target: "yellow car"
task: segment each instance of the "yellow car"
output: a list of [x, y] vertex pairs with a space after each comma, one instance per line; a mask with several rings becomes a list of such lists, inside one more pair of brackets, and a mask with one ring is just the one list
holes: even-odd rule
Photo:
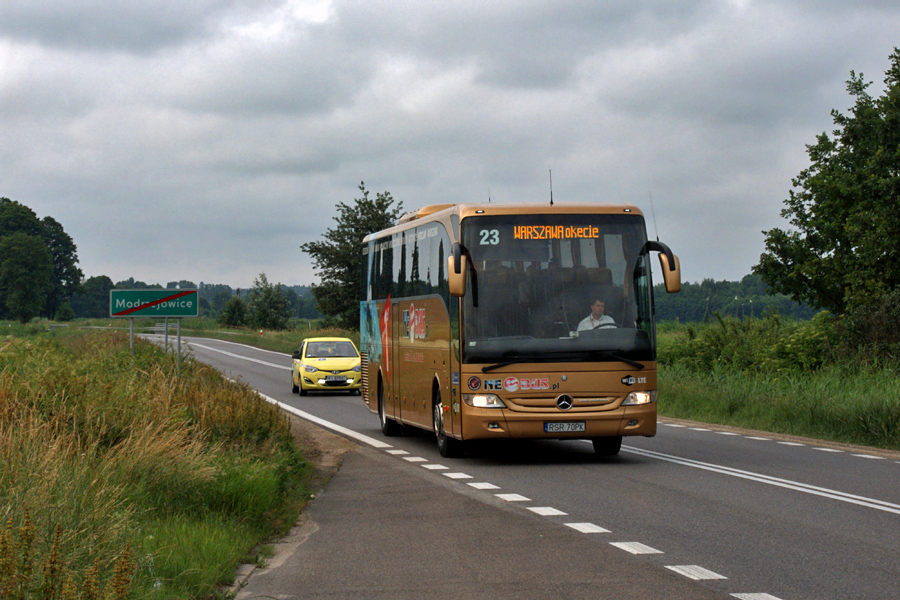
[[292, 392], [305, 395], [310, 391], [347, 391], [359, 393], [360, 389], [361, 362], [359, 353], [352, 341], [346, 338], [326, 338], [307, 338], [302, 342], [299, 350], [293, 353], [291, 374], [292, 384]]

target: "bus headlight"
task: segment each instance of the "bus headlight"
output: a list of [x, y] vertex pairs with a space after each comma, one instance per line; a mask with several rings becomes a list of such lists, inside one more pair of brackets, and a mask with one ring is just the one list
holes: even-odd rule
[[499, 397], [493, 394], [463, 394], [464, 401], [467, 405], [479, 408], [507, 408]]
[[656, 401], [657, 390], [652, 390], [650, 391], [636, 391], [630, 392], [621, 405], [623, 406], [643, 405], [657, 402]]

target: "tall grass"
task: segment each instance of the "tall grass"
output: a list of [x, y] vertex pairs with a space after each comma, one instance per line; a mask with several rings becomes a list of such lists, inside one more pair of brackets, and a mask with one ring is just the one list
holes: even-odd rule
[[900, 381], [897, 364], [883, 360], [865, 360], [842, 344], [840, 332], [829, 315], [823, 313], [807, 322], [788, 321], [772, 315], [762, 319], [717, 319], [715, 323], [681, 325], [669, 323], [660, 327], [659, 369], [660, 413], [664, 415], [891, 449], [900, 449]]
[[310, 470], [294, 447], [285, 415], [243, 385], [226, 381], [210, 367], [186, 358], [177, 377], [175, 359], [152, 345], [138, 342], [132, 356], [125, 333], [58, 331], [51, 336], [22, 332], [25, 337], [0, 337], [0, 599], [197, 598], [213, 593], [217, 584], [227, 582], [237, 560], [274, 529], [289, 526], [305, 495], [303, 485]]

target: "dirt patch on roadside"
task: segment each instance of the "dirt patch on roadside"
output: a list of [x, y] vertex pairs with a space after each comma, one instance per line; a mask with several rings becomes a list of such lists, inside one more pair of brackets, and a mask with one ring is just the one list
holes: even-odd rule
[[292, 434], [305, 459], [315, 466], [314, 475], [310, 491], [315, 494], [319, 493], [327, 484], [332, 475], [337, 471], [341, 464], [343, 455], [360, 447], [354, 442], [298, 417], [290, 415]]

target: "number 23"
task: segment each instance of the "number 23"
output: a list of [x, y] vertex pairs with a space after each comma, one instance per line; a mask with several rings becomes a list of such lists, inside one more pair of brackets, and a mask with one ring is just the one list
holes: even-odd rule
[[491, 230], [481, 230], [480, 233], [481, 238], [480, 241], [480, 245], [499, 245], [499, 232], [496, 228]]

